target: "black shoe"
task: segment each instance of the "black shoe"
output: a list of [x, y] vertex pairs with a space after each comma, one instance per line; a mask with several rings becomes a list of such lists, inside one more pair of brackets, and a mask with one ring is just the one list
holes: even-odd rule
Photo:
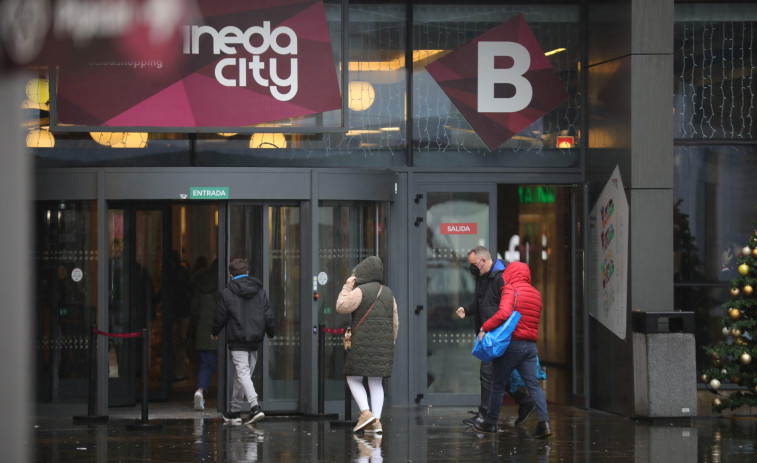
[[472, 426], [475, 421], [480, 417], [483, 419], [483, 416], [480, 412], [475, 415], [469, 418], [462, 420], [462, 421], [465, 425]]
[[484, 419], [482, 418], [479, 420], [474, 421], [473, 425], [473, 429], [479, 432], [484, 433], [497, 433], [498, 429], [496, 423], [486, 423]]
[[260, 406], [256, 405], [252, 407], [249, 417], [245, 422], [245, 424], [249, 425], [263, 419], [265, 416]]
[[535, 404], [531, 400], [530, 402], [520, 405], [518, 409], [518, 416], [514, 423], [516, 426], [525, 420], [526, 420], [528, 416], [532, 413], [535, 408]]
[[537, 425], [535, 432], [533, 433], [533, 437], [541, 439], [541, 438], [545, 438], [551, 435], [552, 431], [550, 426], [549, 421], [540, 421]]

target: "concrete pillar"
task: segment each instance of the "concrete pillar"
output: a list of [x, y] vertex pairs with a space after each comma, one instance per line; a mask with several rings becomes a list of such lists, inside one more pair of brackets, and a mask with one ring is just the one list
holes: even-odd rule
[[[635, 407], [634, 358], [646, 349], [635, 349], [630, 327], [630, 311], [666, 312], [673, 310], [673, 233], [673, 52], [674, 0], [589, 0], [587, 6], [588, 90], [587, 94], [588, 146], [586, 164], [590, 207], [592, 207], [615, 167], [619, 166], [629, 205], [628, 309], [629, 321], [625, 339], [620, 339], [595, 320], [590, 321], [590, 354], [592, 363], [590, 406], [631, 416], [648, 414]], [[643, 362], [635, 363], [650, 368], [665, 367], [659, 362]], [[687, 350], [683, 356], [695, 355]], [[589, 267], [590, 274], [599, 271]]]

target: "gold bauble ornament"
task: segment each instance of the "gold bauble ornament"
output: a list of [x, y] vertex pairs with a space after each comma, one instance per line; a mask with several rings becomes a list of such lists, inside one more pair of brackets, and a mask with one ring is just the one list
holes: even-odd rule
[[756, 386], [752, 389], [754, 389], [755, 394], [757, 394], [757, 386]]
[[756, 247], [752, 249], [751, 252], [752, 257], [757, 258], [757, 247]]
[[702, 382], [706, 383], [708, 382], [708, 378], [706, 374], [702, 374], [700, 378], [701, 378]]
[[748, 344], [748, 341], [747, 341], [741, 337], [737, 337], [739, 338], [734, 338], [734, 342], [736, 345], [743, 346]]
[[712, 389], [717, 390], [720, 388], [721, 384], [719, 380], [717, 379], [712, 379], [709, 384]]
[[713, 358], [712, 361], [712, 365], [715, 367], [720, 367], [722, 364], [722, 360], [718, 358]]
[[732, 320], [737, 320], [741, 318], [741, 311], [735, 308], [731, 308], [729, 311], [729, 315]]
[[722, 330], [723, 335], [728, 335], [732, 332], [731, 331], [728, 327], [724, 327]]
[[736, 376], [737, 375], [733, 375], [729, 378], [731, 382], [735, 384], [739, 384], [741, 381], [740, 377]]
[[747, 275], [749, 271], [749, 267], [747, 264], [743, 263], [738, 266], [738, 270], [741, 275], [745, 276]]
[[741, 330], [737, 329], [739, 328], [735, 328], [731, 330], [730, 334], [735, 337], [738, 337], [742, 335]]
[[730, 293], [732, 297], [736, 297], [739, 296], [740, 292], [741, 291], [737, 288], [731, 288]]
[[715, 398], [713, 401], [713, 405], [716, 407], [718, 407], [722, 405], [722, 401], [718, 398]]
[[753, 287], [750, 285], [745, 285], [743, 288], [743, 290], [744, 294], [748, 296], [752, 295], [753, 291]]
[[749, 353], [745, 352], [740, 357], [740, 362], [744, 365], [748, 365], [751, 363], [752, 359], [751, 355]]

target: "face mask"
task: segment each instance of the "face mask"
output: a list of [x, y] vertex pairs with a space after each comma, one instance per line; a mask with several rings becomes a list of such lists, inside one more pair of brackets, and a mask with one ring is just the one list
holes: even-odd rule
[[480, 275], [480, 271], [476, 264], [470, 264], [470, 265], [469, 269], [471, 274], [474, 276], [478, 276]]

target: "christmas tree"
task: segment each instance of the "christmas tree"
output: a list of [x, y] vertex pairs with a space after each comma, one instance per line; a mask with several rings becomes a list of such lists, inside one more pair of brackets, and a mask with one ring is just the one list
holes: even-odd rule
[[[706, 370], [701, 378], [717, 396], [713, 401], [713, 410], [719, 412], [725, 409], [733, 410], [745, 405], [757, 407], [757, 362], [753, 358], [757, 353], [757, 297], [754, 293], [754, 289], [757, 285], [757, 229], [749, 238], [737, 259], [735, 276], [730, 280], [730, 300], [723, 305], [726, 314], [721, 320], [723, 339], [714, 346], [704, 346], [704, 349], [711, 358], [714, 368]], [[740, 386], [733, 394], [726, 396], [719, 392], [721, 385], [727, 382]]]

